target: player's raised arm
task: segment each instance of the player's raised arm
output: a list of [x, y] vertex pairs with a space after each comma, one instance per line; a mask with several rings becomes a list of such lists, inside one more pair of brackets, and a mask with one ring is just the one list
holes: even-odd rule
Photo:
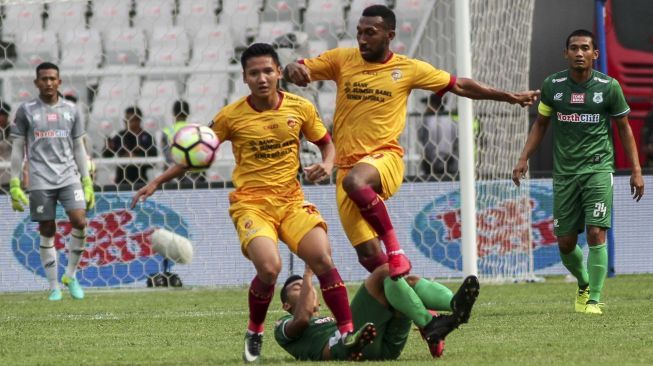
[[615, 122], [618, 129], [620, 139], [623, 144], [624, 151], [632, 167], [632, 171], [630, 180], [631, 194], [636, 201], [639, 201], [642, 197], [644, 193], [644, 182], [641, 171], [641, 167], [639, 161], [637, 149], [633, 134], [629, 124], [628, 117], [625, 115], [614, 119]]
[[144, 201], [150, 196], [163, 184], [175, 178], [183, 176], [186, 172], [188, 168], [180, 164], [176, 164], [171, 166], [165, 171], [150, 182], [145, 186], [138, 190], [132, 199], [130, 207], [133, 209], [139, 201]]
[[284, 332], [288, 338], [295, 338], [300, 336], [309, 325], [310, 319], [316, 311], [317, 297], [316, 291], [312, 283], [313, 273], [307, 265], [304, 275], [298, 300], [292, 312], [294, 318], [285, 324]]
[[541, 142], [545, 134], [550, 122], [550, 118], [539, 113], [537, 118], [531, 129], [519, 159], [513, 170], [512, 177], [513, 182], [518, 186], [520, 185], [520, 179], [523, 179], [528, 169], [528, 159], [537, 148]]
[[532, 90], [516, 93], [508, 92], [488, 86], [468, 78], [458, 78], [451, 90], [454, 94], [472, 99], [480, 99], [501, 101], [513, 104], [518, 104], [523, 107], [532, 105], [536, 102], [540, 94], [539, 90]]
[[283, 72], [283, 76], [286, 81], [290, 82], [302, 87], [307, 86], [307, 84], [311, 82], [310, 73], [307, 67], [303, 64], [299, 62], [290, 62], [285, 68]]

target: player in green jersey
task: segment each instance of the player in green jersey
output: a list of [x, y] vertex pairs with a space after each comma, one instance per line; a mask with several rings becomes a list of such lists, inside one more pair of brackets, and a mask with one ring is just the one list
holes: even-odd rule
[[[352, 347], [345, 347], [339, 339], [334, 318], [318, 316], [319, 300], [311, 282], [312, 274], [309, 269], [303, 277], [296, 275], [290, 276], [283, 285], [280, 295], [284, 310], [289, 313], [275, 323], [275, 338], [278, 344], [298, 360], [391, 360], [399, 357], [407, 341], [417, 311], [405, 315], [392, 309], [395, 298], [386, 294], [389, 283], [396, 282], [391, 280], [388, 265], [384, 264], [375, 269], [356, 293], [351, 303], [352, 314], [358, 342]], [[478, 279], [474, 276], [467, 277], [455, 295], [447, 288], [437, 283], [410, 274], [405, 280], [420, 296], [419, 303], [414, 303], [412, 307], [449, 311], [454, 308], [452, 315], [437, 315], [427, 326], [420, 330], [430, 346], [430, 351], [433, 357], [441, 357], [444, 346], [443, 339], [461, 324], [466, 323], [479, 292]]]
[[[528, 168], [527, 161], [542, 140], [549, 125], [553, 123], [553, 167], [554, 231], [557, 238], [563, 265], [577, 278], [578, 288], [574, 311], [589, 314], [602, 314], [600, 298], [607, 270], [606, 230], [610, 228], [613, 191], [614, 151], [610, 133], [610, 119], [615, 121], [626, 154], [632, 167], [630, 182], [632, 198], [639, 202], [644, 193], [644, 185], [635, 142], [627, 116], [630, 111], [618, 81], [594, 69], [592, 65], [599, 55], [594, 35], [586, 30], [576, 30], [568, 36], [564, 53], [569, 65], [568, 69], [551, 75], [545, 79], [541, 91], [541, 101], [538, 107], [538, 116], [530, 132], [518, 162], [513, 170], [513, 180], [518, 187]], [[578, 234], [586, 230], [589, 252], [586, 268], [583, 262], [583, 252], [577, 244]]]

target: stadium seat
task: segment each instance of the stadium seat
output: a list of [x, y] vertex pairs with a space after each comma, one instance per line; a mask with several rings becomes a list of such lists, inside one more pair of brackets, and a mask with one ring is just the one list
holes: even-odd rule
[[225, 73], [212, 73], [208, 74], [194, 74], [189, 77], [186, 83], [185, 98], [202, 97], [210, 97], [216, 100], [223, 100], [227, 97], [229, 89], [229, 74]]
[[96, 98], [101, 99], [110, 99], [122, 101], [128, 103], [133, 101], [138, 98], [140, 91], [140, 78], [137, 76], [113, 76], [102, 78], [99, 83]]
[[306, 56], [309, 58], [317, 57], [325, 51], [329, 49], [328, 44], [325, 40], [309, 40], [308, 43], [308, 53]]
[[137, 105], [143, 111], [142, 124], [143, 129], [154, 135], [167, 126], [172, 125], [172, 104], [179, 98], [163, 97], [143, 97], [138, 100]]
[[6, 41], [13, 41], [18, 40], [18, 37], [26, 32], [39, 32], [43, 30], [43, 23], [42, 19], [43, 7], [40, 3], [31, 3], [26, 4], [18, 3], [8, 4], [4, 6], [4, 16], [1, 21], [2, 29], [2, 39]]
[[16, 43], [17, 59], [16, 66], [20, 68], [34, 68], [39, 64], [45, 61], [57, 63], [59, 59], [58, 55], [59, 51], [58, 44], [55, 33], [49, 32], [44, 32], [37, 29], [32, 31], [26, 31], [16, 36]]
[[90, 29], [95, 29], [101, 33], [108, 34], [117, 29], [125, 28], [130, 26], [130, 22], [131, 0], [92, 0], [92, 15], [89, 21]]
[[85, 69], [85, 70], [97, 68], [102, 60], [102, 53], [100, 37], [99, 33], [95, 30], [90, 29], [76, 29], [69, 30], [59, 34], [62, 52], [60, 66], [61, 68], [70, 70]]
[[340, 0], [311, 0], [306, 11], [304, 21], [304, 31], [308, 34], [310, 39], [319, 39], [326, 40], [330, 48], [336, 47], [338, 38], [345, 30], [343, 2]]
[[29, 76], [19, 77], [8, 77], [3, 84], [4, 92], [3, 90], [4, 101], [8, 101], [12, 104], [17, 105], [21, 103], [37, 97], [38, 91], [34, 86], [33, 82], [34, 76], [30, 72]]
[[168, 80], [145, 80], [141, 87], [141, 97], [146, 98], [152, 97], [165, 98], [178, 99], [179, 95], [177, 83], [176, 81]]
[[364, 9], [372, 5], [386, 5], [386, 0], [352, 0], [347, 18], [347, 26], [346, 30], [349, 37], [355, 38], [357, 33], [357, 26], [360, 19], [362, 13]]
[[396, 0], [394, 11], [395, 11], [397, 20], [396, 29], [396, 39], [393, 41], [394, 45], [391, 44], [394, 52], [400, 53], [404, 53], [408, 52], [415, 34], [424, 15], [434, 4], [435, 0]]
[[259, 32], [256, 38], [256, 42], [268, 43], [272, 43], [276, 39], [285, 35], [293, 31], [295, 25], [290, 21], [284, 21], [280, 22], [272, 21], [270, 22], [262, 22], [259, 27]]
[[54, 2], [48, 3], [46, 26], [46, 30], [61, 33], [76, 29], [82, 29], [86, 28], [86, 17], [88, 1], [76, 1]]
[[244, 46], [248, 44], [248, 39], [255, 37], [258, 33], [258, 29], [260, 21], [260, 10], [262, 5], [260, 0], [223, 0], [221, 13], [219, 17], [219, 24], [224, 24], [229, 26], [236, 46]]
[[210, 65], [212, 69], [224, 69], [228, 67], [234, 55], [234, 44], [229, 25], [220, 24], [209, 28], [204, 28], [200, 29], [193, 40], [193, 48], [192, 57], [190, 63], [191, 66], [206, 65]]
[[176, 18], [176, 25], [184, 28], [191, 39], [195, 38], [195, 35], [202, 29], [206, 28], [210, 29], [214, 28], [217, 24], [216, 10], [218, 6], [218, 0], [179, 0], [179, 11]]
[[151, 37], [149, 41], [149, 55], [145, 66], [184, 66], [188, 60], [190, 50], [190, 46], [188, 38], [183, 28], [179, 27], [155, 27], [152, 31]]
[[225, 104], [225, 100], [209, 96], [194, 96], [186, 98], [190, 106], [191, 113], [188, 119], [191, 122], [205, 125], [209, 123]]
[[133, 20], [133, 24], [135, 28], [140, 28], [148, 35], [152, 34], [153, 30], [158, 27], [162, 28], [165, 27], [170, 28], [173, 24], [173, 20], [172, 16], [175, 5], [175, 0], [137, 0], [135, 3], [135, 14]]
[[101, 156], [105, 146], [106, 139], [126, 127], [123, 121], [124, 111], [129, 104], [126, 100], [116, 99], [107, 99], [99, 98], [94, 101], [91, 111], [88, 127], [88, 132], [91, 145], [91, 149], [94, 155]]
[[264, 21], [290, 21], [297, 25], [301, 24], [300, 13], [301, 11], [306, 8], [306, 0], [266, 0], [262, 16]]
[[146, 42], [144, 34], [142, 30], [134, 28], [125, 27], [123, 28], [118, 28], [104, 34], [105, 59], [106, 67], [117, 66], [122, 67], [128, 65], [139, 66], [143, 64], [145, 60], [146, 48]]

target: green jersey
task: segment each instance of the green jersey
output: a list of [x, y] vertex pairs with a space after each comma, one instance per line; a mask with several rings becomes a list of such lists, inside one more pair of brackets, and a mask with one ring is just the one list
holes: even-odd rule
[[629, 113], [630, 109], [625, 100], [621, 87], [616, 80], [594, 69], [588, 81], [578, 84], [569, 77], [569, 71], [565, 70], [546, 77], [541, 90], [541, 101], [537, 109], [540, 114], [550, 117], [553, 126], [554, 150], [553, 175], [569, 175], [599, 172], [614, 172], [614, 150], [611, 139], [610, 126], [610, 119], [623, 116]]
[[287, 322], [293, 319], [293, 315], [289, 314], [279, 319], [275, 324], [275, 338], [277, 342], [281, 347], [298, 360], [310, 360], [317, 361], [322, 360], [322, 352], [326, 343], [333, 345], [337, 343], [340, 338], [335, 319], [331, 317], [312, 317], [309, 322], [309, 325], [300, 336], [293, 338], [288, 337], [285, 333], [285, 327]]

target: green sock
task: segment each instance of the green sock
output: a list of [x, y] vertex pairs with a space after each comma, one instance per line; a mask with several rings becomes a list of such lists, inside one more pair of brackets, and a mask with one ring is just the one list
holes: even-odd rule
[[580, 246], [576, 245], [574, 250], [567, 254], [560, 253], [561, 258], [564, 265], [569, 271], [572, 275], [576, 277], [578, 284], [580, 288], [586, 287], [589, 283], [589, 278], [588, 273], [583, 263], [583, 254], [582, 250]]
[[451, 301], [453, 297], [453, 294], [451, 290], [438, 282], [429, 281], [423, 278], [420, 278], [414, 287], [414, 291], [419, 297], [423, 303], [428, 309], [440, 311], [451, 311]]
[[418, 296], [410, 285], [406, 281], [403, 277], [396, 280], [386, 278], [384, 281], [384, 289], [386, 298], [392, 307], [403, 314], [414, 322], [420, 329], [430, 322], [433, 317], [428, 311]]
[[588, 264], [590, 291], [590, 301], [594, 301], [599, 302], [602, 290], [607, 273], [608, 257], [606, 244], [602, 244], [589, 247]]

